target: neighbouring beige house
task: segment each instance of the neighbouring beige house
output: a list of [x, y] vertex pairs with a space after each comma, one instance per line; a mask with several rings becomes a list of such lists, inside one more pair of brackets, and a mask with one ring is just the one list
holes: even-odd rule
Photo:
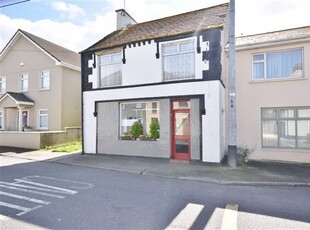
[[252, 159], [261, 160], [310, 163], [310, 26], [303, 27], [248, 36], [244, 36], [237, 38], [236, 43], [237, 113], [237, 139], [238, 145], [245, 144], [251, 148], [256, 148], [251, 157]]
[[[22, 30], [18, 30], [5, 47], [0, 54], [0, 131], [0, 146], [10, 146], [36, 148], [41, 147], [49, 142], [60, 142], [70, 139], [80, 138], [79, 135], [81, 123], [81, 89], [80, 66], [80, 56], [79, 54]], [[58, 131], [58, 137], [51, 137], [57, 133]], [[50, 132], [50, 137], [45, 136]], [[27, 132], [30, 128], [32, 132]], [[33, 140], [38, 138], [42, 140]]]

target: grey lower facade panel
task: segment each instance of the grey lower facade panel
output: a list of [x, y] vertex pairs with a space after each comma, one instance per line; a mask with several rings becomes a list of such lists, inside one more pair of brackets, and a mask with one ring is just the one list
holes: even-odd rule
[[[162, 158], [171, 158], [172, 144], [171, 121], [171, 99], [155, 99], [153, 100], [159, 102], [159, 109], [160, 115], [159, 119], [160, 129], [160, 138], [155, 141], [122, 140], [120, 137], [120, 104], [123, 101], [103, 102], [97, 102], [97, 153], [100, 154], [119, 155], [132, 156], [155, 157]], [[190, 99], [190, 111], [191, 157], [192, 160], [201, 160], [201, 118], [199, 106], [199, 99]], [[133, 102], [139, 102], [139, 100], [133, 100]]]

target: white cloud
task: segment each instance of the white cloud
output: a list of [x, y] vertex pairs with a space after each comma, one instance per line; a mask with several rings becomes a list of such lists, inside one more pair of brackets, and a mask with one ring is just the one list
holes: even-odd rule
[[57, 10], [57, 11], [61, 12], [61, 17], [67, 19], [72, 20], [77, 18], [80, 16], [85, 16], [85, 13], [83, 9], [76, 5], [68, 3], [57, 1], [59, 2], [52, 2], [52, 5], [53, 9]]
[[[0, 14], [0, 51], [5, 46], [13, 35], [19, 28], [75, 51], [80, 51], [90, 46], [102, 38], [116, 29], [116, 16], [115, 9], [123, 8], [123, 0], [105, 0], [114, 7], [111, 12], [101, 15], [97, 15], [93, 20], [89, 20], [84, 11], [74, 10], [68, 6], [71, 4], [65, 4], [63, 8], [59, 7], [64, 12], [73, 12], [72, 15], [80, 15], [85, 14], [84, 21], [78, 25], [70, 22], [58, 22], [47, 19], [33, 22], [28, 20], [12, 18]], [[236, 0], [236, 34], [250, 34], [310, 25], [310, 19], [308, 11], [310, 4], [310, 0], [262, 0], [258, 1], [240, 0]], [[186, 0], [126, 0], [126, 8], [133, 18], [140, 22], [172, 15], [219, 4], [228, 0], [211, 0], [207, 1], [195, 0], [190, 1]]]

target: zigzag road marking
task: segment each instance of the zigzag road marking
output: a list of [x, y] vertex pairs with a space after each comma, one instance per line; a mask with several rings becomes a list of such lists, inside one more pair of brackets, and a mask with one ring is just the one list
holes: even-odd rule
[[53, 194], [43, 192], [35, 191], [27, 189], [19, 188], [12, 186], [4, 185], [0, 184], [0, 187], [2, 187], [13, 190], [25, 192], [36, 194], [42, 195], [44, 196], [46, 196], [62, 199], [66, 197], [64, 196]]
[[7, 207], [21, 211], [23, 211], [15, 215], [19, 216], [23, 215], [29, 212], [42, 207], [42, 205], [38, 205], [38, 206], [32, 208], [28, 208], [17, 205], [12, 204], [0, 201], [0, 206], [4, 206]]
[[32, 198], [19, 195], [5, 192], [1, 191], [0, 190], [0, 195], [2, 195], [14, 198], [28, 201], [32, 202], [46, 205], [50, 203], [50, 202], [42, 200]]
[[75, 194], [79, 192], [71, 190], [58, 187], [48, 185], [39, 183], [36, 183], [31, 181], [16, 179], [14, 180], [20, 183], [24, 183], [33, 185], [47, 188], [53, 189], [53, 191], [61, 192], [73, 195], [74, 194]]
[[70, 186], [70, 188], [81, 189], [88, 189], [94, 187], [94, 185], [90, 183], [82, 182], [78, 181], [70, 180], [55, 178], [51, 177], [41, 176], [35, 175], [37, 176], [28, 176], [21, 178], [24, 180], [28, 181], [32, 181], [31, 178], [36, 179], [40, 179], [40, 178], [44, 179], [48, 179], [50, 180], [63, 182], [75, 184], [72, 186]]

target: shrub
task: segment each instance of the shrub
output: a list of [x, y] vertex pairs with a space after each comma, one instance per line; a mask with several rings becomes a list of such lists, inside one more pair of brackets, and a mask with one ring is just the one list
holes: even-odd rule
[[254, 152], [255, 149], [254, 148], [250, 148], [245, 144], [240, 144], [242, 145], [238, 146], [237, 151], [237, 153], [240, 157], [241, 155], [242, 160], [242, 164], [246, 164], [248, 161], [249, 155], [253, 152]]
[[149, 128], [150, 128], [150, 134], [151, 138], [157, 138], [155, 139], [159, 138], [159, 125], [157, 120], [152, 120], [152, 121]]
[[138, 138], [142, 133], [142, 125], [137, 121], [133, 123], [130, 129], [130, 135], [135, 138]]

